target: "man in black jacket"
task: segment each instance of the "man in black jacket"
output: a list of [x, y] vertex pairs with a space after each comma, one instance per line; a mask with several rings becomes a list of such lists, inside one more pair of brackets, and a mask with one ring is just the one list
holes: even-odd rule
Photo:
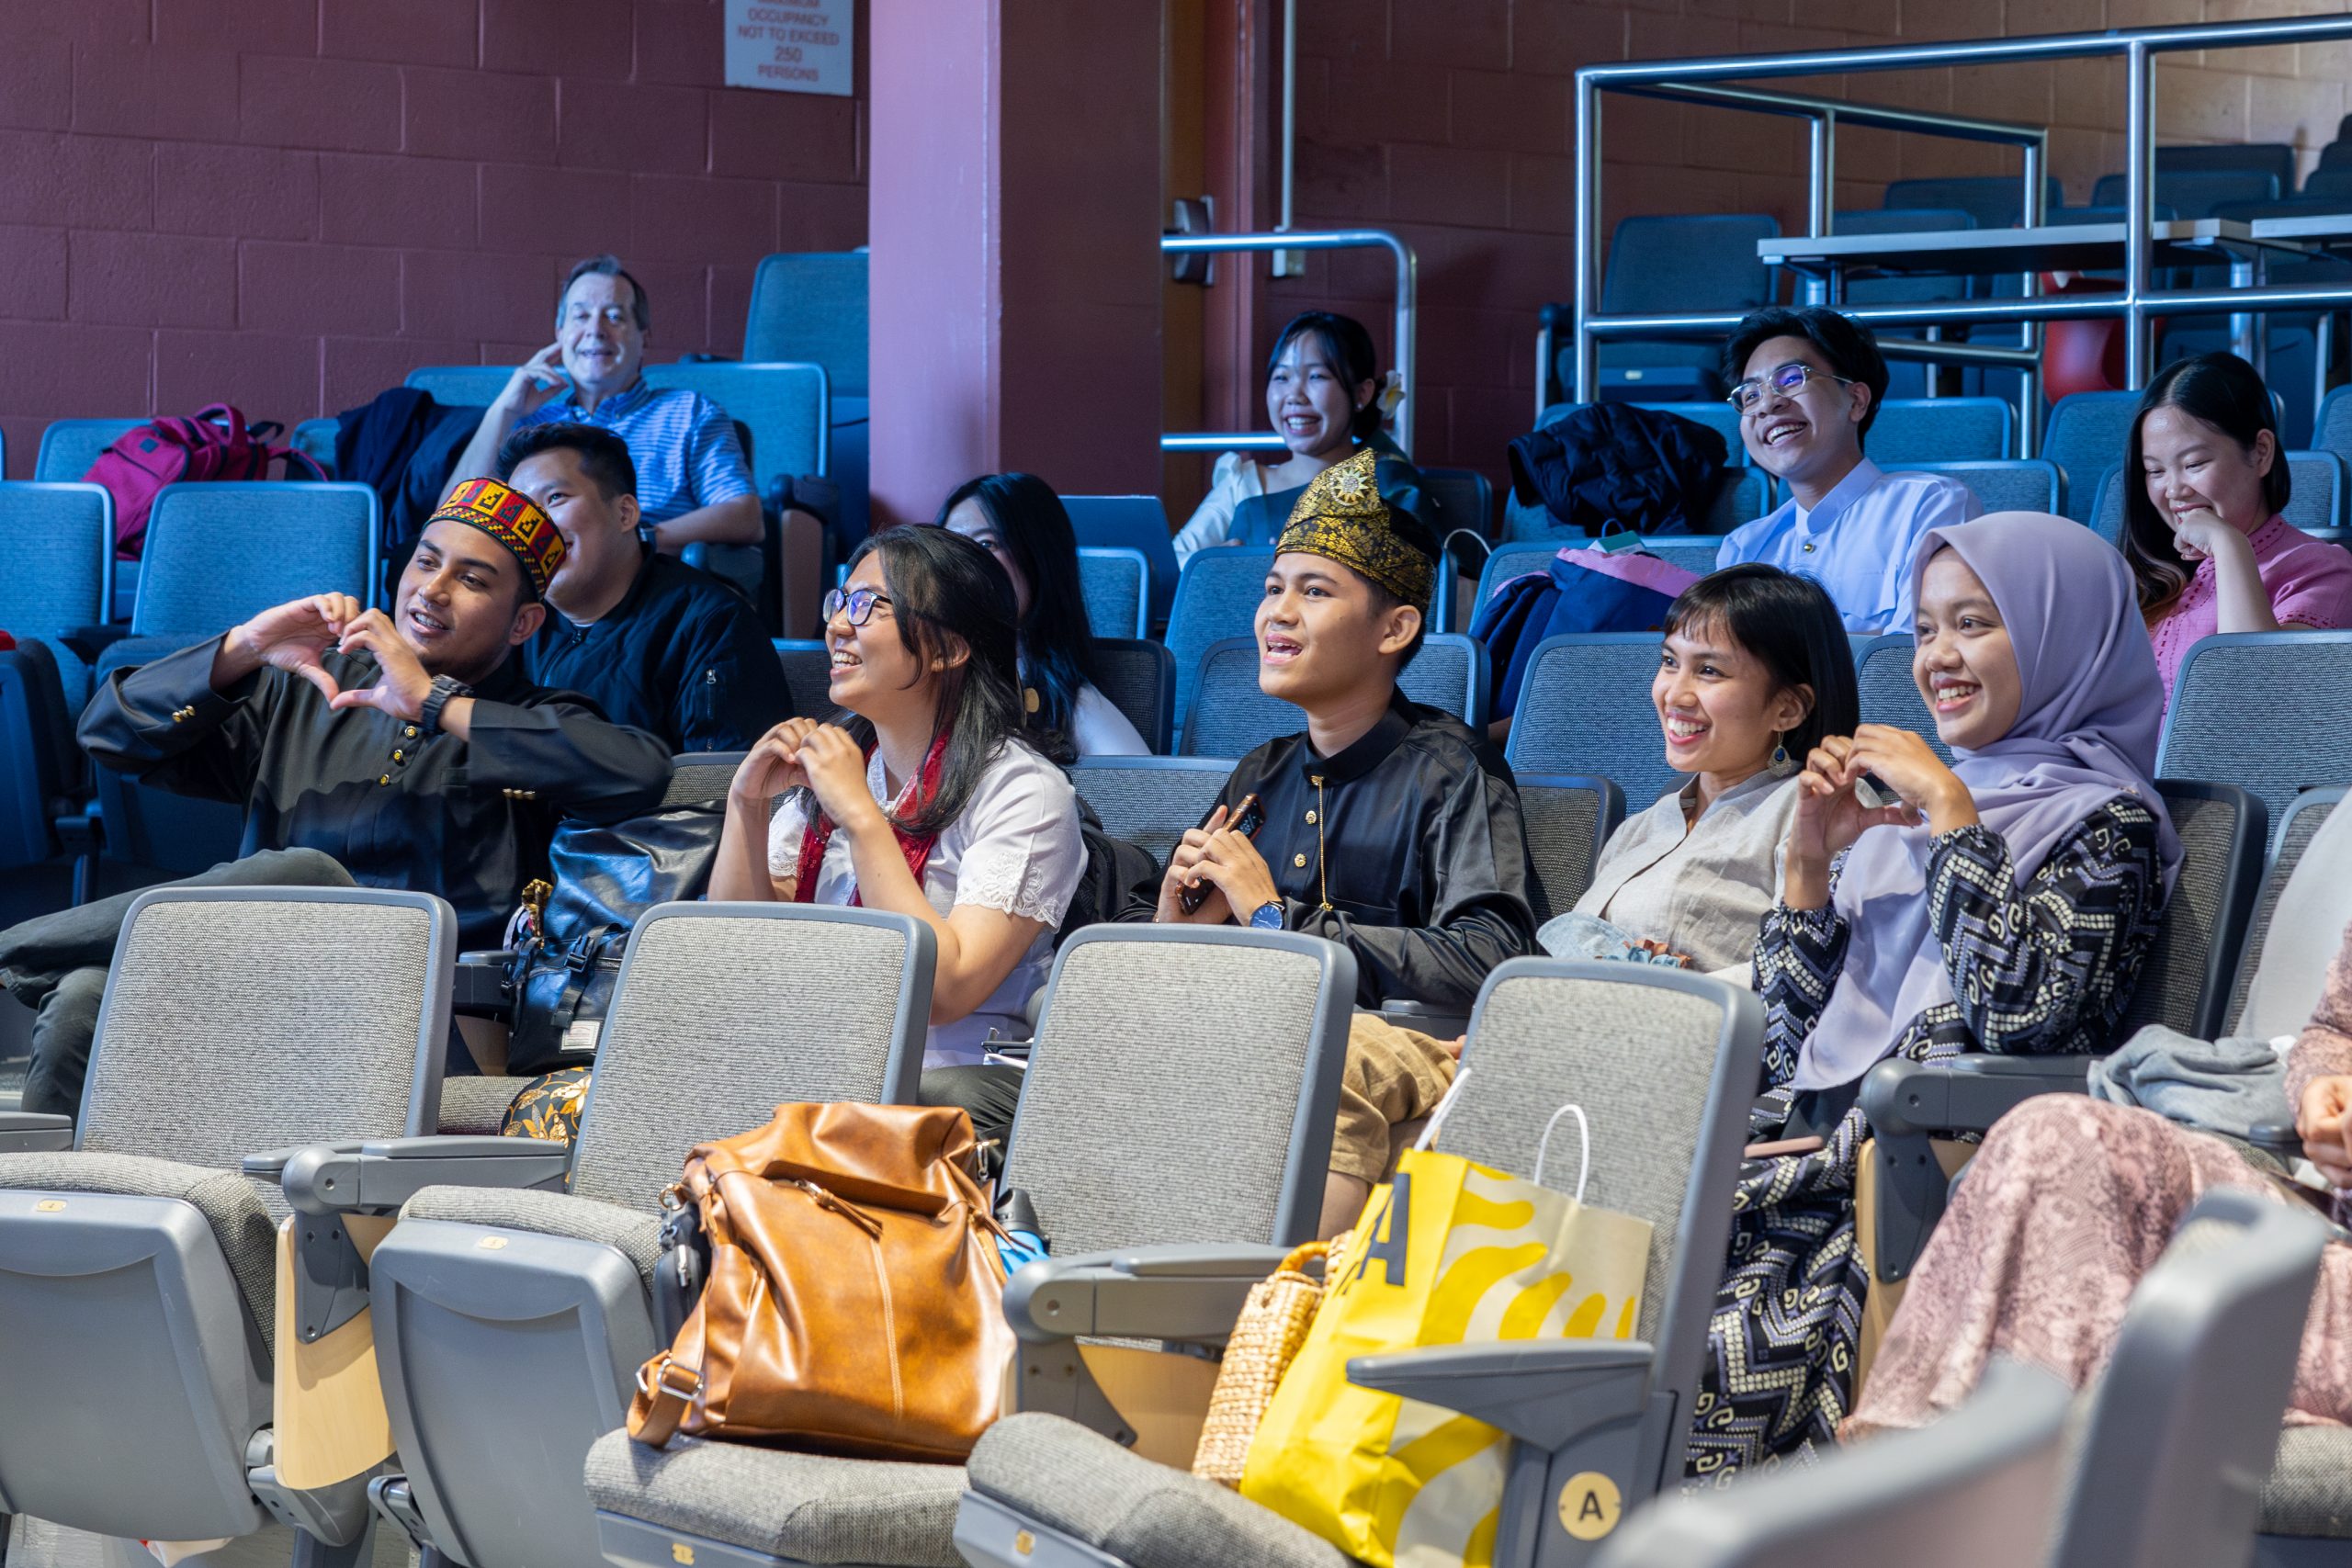
[[499, 448], [498, 475], [548, 513], [569, 550], [547, 593], [552, 615], [524, 650], [524, 666], [535, 682], [588, 694], [611, 718], [662, 737], [676, 753], [741, 751], [797, 711], [775, 652], [750, 606], [719, 579], [649, 547], [640, 538], [635, 468], [625, 443], [608, 430], [575, 423], [545, 423], [519, 429]]
[[[615, 823], [657, 806], [670, 780], [669, 752], [655, 737], [606, 721], [579, 695], [534, 685], [510, 657], [545, 615], [540, 599], [564, 556], [555, 526], [526, 498], [486, 478], [462, 482], [427, 526], [405, 571], [390, 615], [333, 592], [273, 607], [209, 640], [108, 678], [79, 721], [79, 739], [96, 763], [178, 793], [236, 804], [245, 812], [241, 860], [188, 880], [194, 885], [288, 884], [396, 887], [435, 892], [454, 906], [461, 948], [493, 948], [526, 880], [546, 874], [548, 844], [559, 815]], [[24, 1109], [71, 1114], [77, 1109], [106, 969], [130, 894], [0, 931], [0, 983], [38, 1010]]]

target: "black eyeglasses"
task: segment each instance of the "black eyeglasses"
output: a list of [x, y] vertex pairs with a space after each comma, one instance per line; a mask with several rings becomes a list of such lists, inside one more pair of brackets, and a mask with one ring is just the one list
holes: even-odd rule
[[1779, 367], [1765, 378], [1751, 378], [1736, 384], [1724, 400], [1742, 414], [1752, 412], [1762, 401], [1768, 387], [1786, 396], [1795, 396], [1813, 379], [1819, 378], [1843, 385], [1852, 385], [1852, 379], [1815, 369], [1803, 362], [1792, 362]]
[[821, 603], [822, 619], [828, 623], [846, 610], [849, 625], [861, 627], [867, 623], [876, 605], [892, 604], [887, 593], [866, 587], [845, 590], [836, 588], [827, 592]]

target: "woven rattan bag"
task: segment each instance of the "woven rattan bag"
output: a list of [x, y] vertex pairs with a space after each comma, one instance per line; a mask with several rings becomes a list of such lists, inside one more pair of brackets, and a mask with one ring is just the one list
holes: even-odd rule
[[1244, 1470], [1249, 1448], [1283, 1374], [1303, 1343], [1324, 1292], [1321, 1280], [1305, 1271], [1308, 1263], [1327, 1256], [1329, 1244], [1318, 1241], [1301, 1245], [1287, 1255], [1274, 1273], [1250, 1289], [1227, 1345], [1192, 1467], [1193, 1474], [1238, 1489]]
[[1325, 1280], [1345, 1270], [1343, 1250], [1354, 1235], [1351, 1230], [1335, 1242], [1309, 1242], [1287, 1254], [1275, 1272], [1251, 1289], [1227, 1345], [1192, 1467], [1193, 1474], [1238, 1489], [1250, 1447], [1283, 1375], [1302, 1346], [1324, 1295], [1324, 1282], [1305, 1270], [1313, 1260], [1323, 1259]]

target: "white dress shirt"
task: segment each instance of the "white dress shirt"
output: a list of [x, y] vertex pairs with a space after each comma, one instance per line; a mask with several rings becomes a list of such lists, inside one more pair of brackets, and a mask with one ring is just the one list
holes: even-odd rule
[[1963, 484], [1933, 474], [1883, 472], [1864, 457], [1808, 512], [1793, 499], [1726, 536], [1716, 560], [1718, 570], [1743, 562], [1762, 562], [1817, 581], [1835, 603], [1850, 634], [1912, 633], [1915, 617], [1911, 565], [1918, 544], [1928, 530], [1964, 522], [1980, 514], [1981, 506]]

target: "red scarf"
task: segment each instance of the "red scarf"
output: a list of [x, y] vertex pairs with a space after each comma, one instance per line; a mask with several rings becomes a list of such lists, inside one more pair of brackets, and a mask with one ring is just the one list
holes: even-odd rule
[[[802, 840], [796, 872], [795, 902], [812, 903], [819, 872], [835, 824], [820, 809], [815, 811]], [[920, 816], [927, 803], [938, 794], [947, 735], [943, 731], [933, 741], [922, 763], [908, 804], [909, 816]], [[930, 856], [936, 843], [936, 834], [916, 835], [903, 829], [895, 814], [888, 818], [910, 870], [920, 888]], [[854, 887], [850, 906], [861, 907], [863, 896]], [[873, 752], [869, 747], [866, 755], [870, 768]]]

